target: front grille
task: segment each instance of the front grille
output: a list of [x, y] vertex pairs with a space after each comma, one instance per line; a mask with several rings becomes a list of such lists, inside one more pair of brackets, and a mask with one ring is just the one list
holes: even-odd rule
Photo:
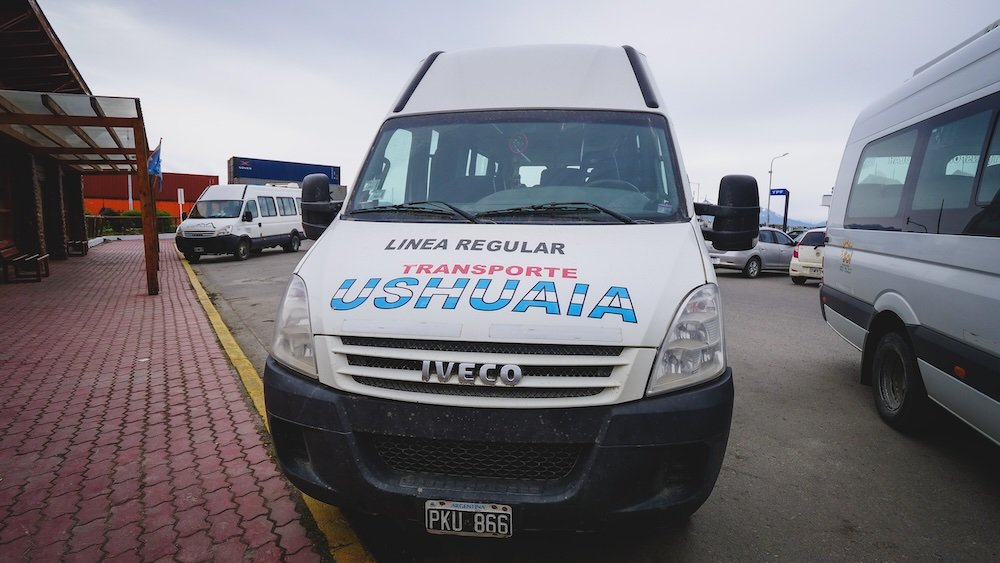
[[583, 446], [578, 444], [497, 443], [449, 440], [436, 440], [384, 435], [368, 435], [367, 438], [378, 458], [391, 469], [401, 473], [420, 473], [462, 477], [519, 480], [549, 481], [563, 478], [569, 475], [579, 459]]
[[184, 231], [184, 238], [209, 238], [215, 235], [215, 231]]
[[[585, 377], [590, 378], [601, 377], [605, 378], [611, 376], [614, 366], [531, 366], [521, 365], [522, 375], [526, 377]], [[403, 370], [421, 372], [423, 363], [419, 360], [411, 360], [354, 355], [350, 354], [347, 356], [349, 365], [384, 369]]]
[[550, 344], [506, 343], [449, 341], [345, 336], [341, 339], [344, 345], [415, 350], [464, 352], [486, 354], [500, 354], [509, 355], [513, 354], [534, 355], [570, 356], [619, 356], [624, 349], [620, 346], [570, 345]]
[[408, 392], [441, 395], [477, 397], [544, 399], [584, 397], [596, 395], [604, 391], [604, 387], [568, 388], [510, 387], [502, 385], [492, 386], [414, 382], [394, 380], [360, 376], [352, 376], [356, 382], [366, 386]]

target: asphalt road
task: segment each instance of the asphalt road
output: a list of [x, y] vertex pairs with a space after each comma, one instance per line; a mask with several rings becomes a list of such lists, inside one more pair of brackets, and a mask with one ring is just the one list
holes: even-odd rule
[[[736, 382], [736, 403], [728, 452], [716, 488], [707, 503], [685, 524], [669, 528], [618, 530], [586, 535], [545, 535], [499, 540], [430, 537], [411, 530], [398, 530], [384, 522], [355, 517], [355, 527], [379, 560], [475, 561], [762, 561], [766, 560], [805, 561], [1000, 561], [1000, 448], [942, 412], [932, 430], [916, 437], [899, 434], [880, 422], [872, 404], [871, 389], [858, 383], [860, 353], [839, 338], [821, 319], [816, 282], [795, 287], [786, 275], [765, 275], [754, 281], [720, 270], [728, 354]], [[273, 329], [273, 318], [289, 275], [303, 253], [286, 254], [275, 248], [247, 261], [207, 257], [194, 268], [248, 357], [262, 370]]]

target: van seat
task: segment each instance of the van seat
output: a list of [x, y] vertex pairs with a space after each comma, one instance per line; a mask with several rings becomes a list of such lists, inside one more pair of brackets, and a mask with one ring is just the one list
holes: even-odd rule
[[433, 187], [429, 199], [445, 201], [452, 203], [464, 203], [475, 202], [497, 191], [495, 185], [496, 179], [491, 176], [471, 176], [457, 178], [448, 185]]
[[541, 173], [539, 185], [546, 186], [558, 185], [567, 186], [582, 186], [584, 183], [584, 171], [578, 168], [558, 167], [545, 168]]

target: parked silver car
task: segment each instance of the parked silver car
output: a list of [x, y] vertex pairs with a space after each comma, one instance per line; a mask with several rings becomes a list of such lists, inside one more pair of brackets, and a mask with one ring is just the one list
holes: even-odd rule
[[741, 270], [746, 278], [755, 278], [763, 271], [781, 272], [787, 274], [792, 256], [794, 245], [793, 240], [783, 232], [777, 229], [761, 227], [758, 243], [754, 248], [744, 251], [720, 251], [714, 248], [711, 242], [706, 242], [712, 265], [718, 268], [734, 269]]

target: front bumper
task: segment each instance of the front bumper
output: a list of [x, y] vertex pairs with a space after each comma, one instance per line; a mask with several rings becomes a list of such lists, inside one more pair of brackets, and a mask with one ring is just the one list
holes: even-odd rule
[[603, 522], [653, 512], [687, 514], [696, 510], [708, 497], [715, 484], [727, 446], [733, 403], [733, 382], [730, 368], [720, 378], [697, 387], [620, 405], [557, 409], [496, 409], [449, 407], [385, 400], [342, 392], [291, 372], [268, 357], [264, 377], [266, 411], [281, 467], [296, 486], [311, 496], [340, 507], [413, 521], [423, 521], [424, 502], [431, 499], [512, 504], [516, 530], [567, 530], [594, 529]]
[[235, 253], [240, 240], [239, 236], [230, 234], [221, 236], [192, 238], [183, 237], [179, 236], [175, 237], [175, 243], [179, 251], [183, 254], [230, 254]]

